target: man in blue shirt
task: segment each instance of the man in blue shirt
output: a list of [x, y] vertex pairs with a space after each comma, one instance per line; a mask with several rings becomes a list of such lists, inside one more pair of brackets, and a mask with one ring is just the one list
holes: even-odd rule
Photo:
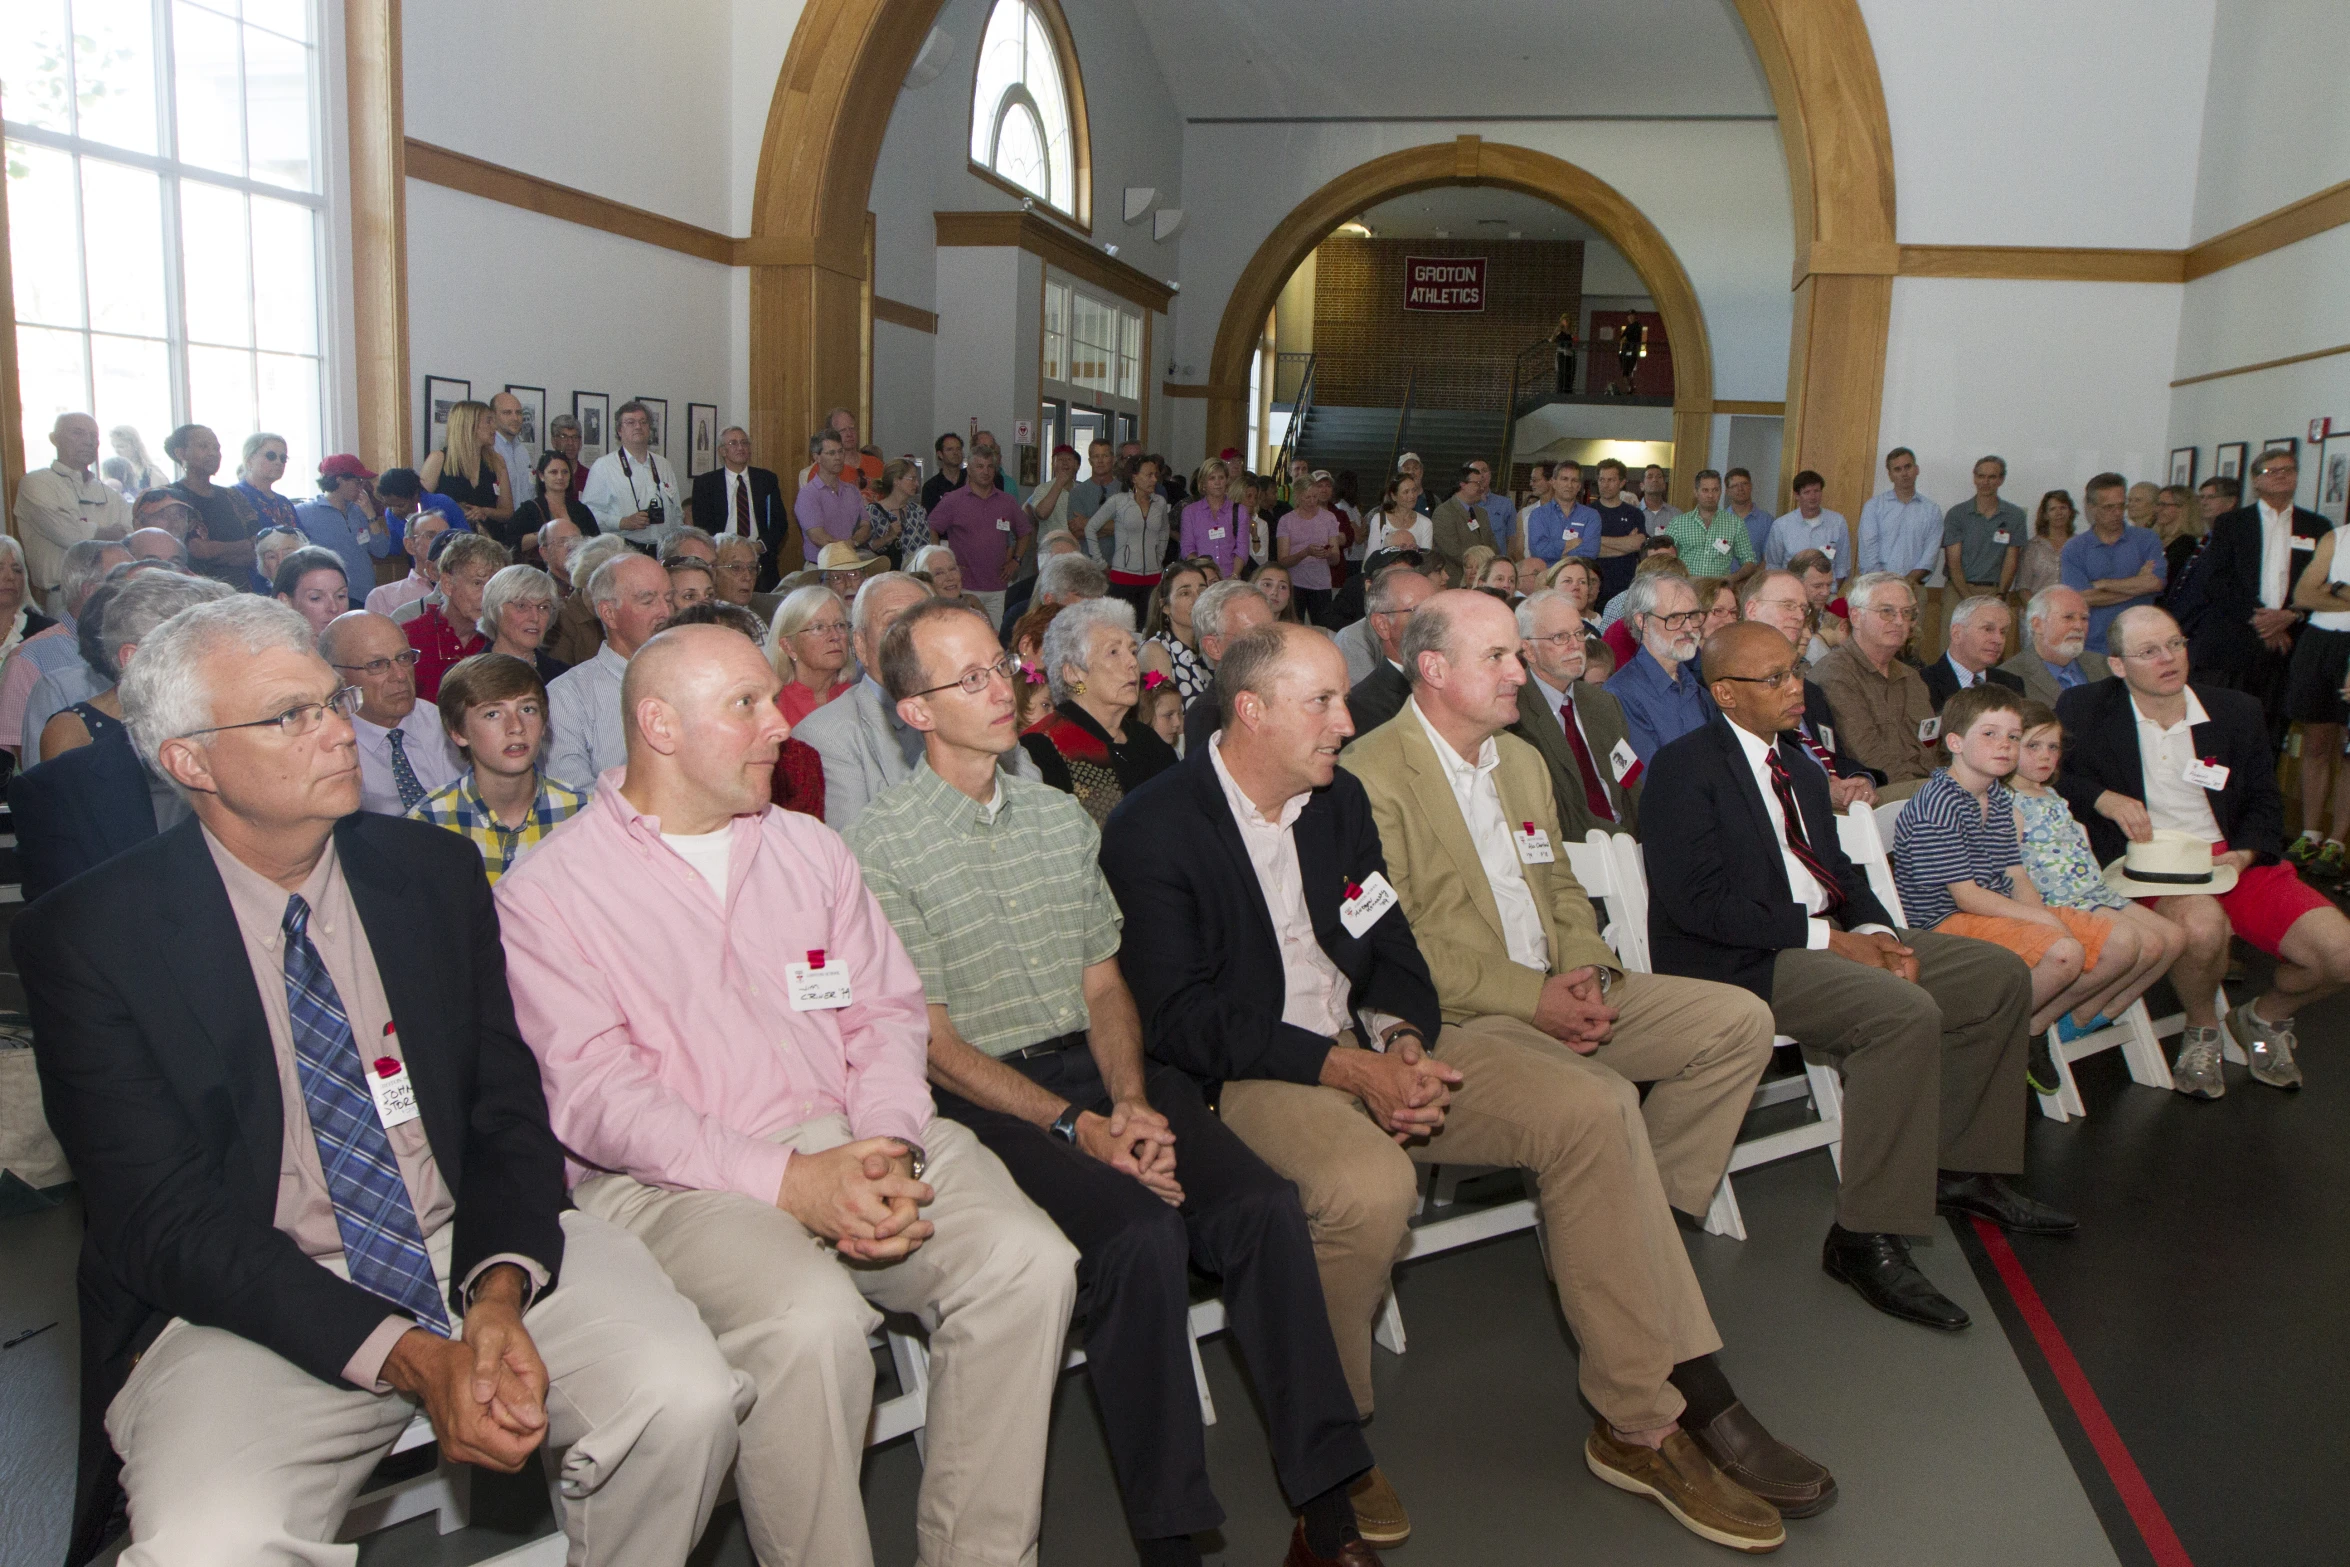
[[1570, 555], [1596, 559], [1598, 554], [1601, 518], [1591, 506], [1581, 501], [1581, 470], [1578, 464], [1563, 461], [1551, 469], [1549, 499], [1530, 510], [1526, 519], [1526, 556], [1540, 559], [1549, 567]]
[[1753, 481], [1750, 472], [1742, 467], [1732, 467], [1725, 473], [1725, 489], [1727, 510], [1748, 529], [1754, 558], [1762, 559], [1767, 549], [1770, 533], [1776, 518], [1770, 510], [1755, 505], [1753, 497]]
[[1823, 507], [1824, 479], [1818, 472], [1806, 469], [1795, 476], [1792, 487], [1797, 503], [1796, 509], [1779, 517], [1773, 526], [1763, 560], [1774, 569], [1785, 568], [1789, 560], [1807, 550], [1819, 550], [1829, 560], [1833, 580], [1840, 584], [1853, 574], [1853, 559], [1847, 522], [1843, 515]]
[[1916, 492], [1918, 462], [1910, 448], [1896, 447], [1885, 461], [1892, 487], [1867, 501], [1859, 516], [1855, 571], [1862, 573], [1881, 571], [1907, 575], [1914, 587], [1922, 585], [1934, 569], [1943, 537], [1943, 508]]
[[1516, 534], [1518, 507], [1506, 488], [1494, 487], [1490, 465], [1485, 459], [1474, 459], [1470, 465], [1484, 477], [1487, 492], [1482, 502], [1493, 534], [1495, 548], [1503, 555], [1515, 556], [1520, 553], [1513, 544]]
[[1623, 463], [1613, 457], [1602, 459], [1595, 468], [1598, 495], [1593, 507], [1600, 521], [1597, 549], [1603, 603], [1630, 586], [1647, 533], [1646, 514], [1637, 500], [1623, 493], [1628, 471]]
[[2107, 651], [2107, 628], [2126, 607], [2152, 603], [2165, 585], [2168, 567], [2162, 542], [2151, 530], [2128, 523], [2125, 516], [2127, 482], [2119, 473], [2104, 472], [2091, 479], [2084, 489], [2085, 512], [2091, 528], [2067, 541], [2060, 554], [2060, 581], [2083, 596], [2090, 609], [2086, 648], [2101, 654]]
[[387, 469], [375, 483], [377, 498], [383, 503], [383, 515], [392, 545], [403, 549], [407, 523], [421, 510], [430, 510], [442, 515], [451, 531], [473, 531], [457, 501], [436, 491], [425, 491], [415, 470], [406, 468]]
[[1688, 581], [1668, 573], [1654, 573], [1634, 579], [1624, 614], [1640, 644], [1639, 652], [1606, 682], [1605, 689], [1623, 708], [1632, 749], [1643, 766], [1666, 744], [1707, 723], [1716, 709], [1700, 678], [1697, 663], [1703, 614]]
[[399, 547], [388, 524], [377, 517], [370, 502], [370, 486], [377, 477], [353, 454], [335, 454], [320, 463], [320, 496], [296, 507], [296, 523], [309, 543], [335, 551], [343, 561], [347, 582], [371, 585], [374, 581], [373, 560], [390, 558]]

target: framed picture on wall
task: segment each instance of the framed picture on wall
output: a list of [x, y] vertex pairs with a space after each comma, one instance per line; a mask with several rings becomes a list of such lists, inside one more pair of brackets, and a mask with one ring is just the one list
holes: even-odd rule
[[689, 479], [711, 470], [719, 464], [715, 454], [717, 435], [717, 410], [715, 406], [688, 402], [689, 425], [687, 470]]
[[652, 422], [650, 447], [654, 454], [669, 457], [667, 399], [648, 397], [640, 394], [631, 399], [643, 404], [648, 411]]
[[444, 445], [450, 413], [455, 404], [471, 397], [470, 380], [427, 375], [425, 379], [423, 445], [419, 455], [419, 461]]
[[2300, 441], [2298, 437], [2289, 436], [2266, 439], [2260, 450], [2263, 456], [2274, 451], [2282, 451], [2294, 459], [2297, 465]]
[[2214, 476], [2242, 481], [2248, 456], [2248, 442], [2231, 442], [2215, 445]]
[[573, 393], [573, 415], [581, 427], [581, 461], [590, 464], [608, 451], [610, 446], [609, 416], [610, 402], [608, 394], [580, 391]]
[[2336, 526], [2350, 525], [2350, 434], [2329, 436], [2323, 441], [2320, 451], [2316, 508]]
[[2192, 488], [2196, 482], [2199, 447], [2184, 447], [2170, 450], [2167, 484]]
[[546, 421], [546, 392], [544, 388], [507, 383], [504, 390], [521, 404], [523, 419], [520, 440], [534, 451], [543, 450]]

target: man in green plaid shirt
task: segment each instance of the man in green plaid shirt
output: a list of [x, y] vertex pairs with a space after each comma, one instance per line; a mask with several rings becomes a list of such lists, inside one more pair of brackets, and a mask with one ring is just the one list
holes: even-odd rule
[[445, 674], [437, 700], [445, 729], [470, 765], [456, 780], [423, 798], [407, 814], [459, 833], [478, 847], [491, 885], [550, 832], [588, 804], [589, 795], [543, 774], [536, 763], [546, 731], [546, 692], [533, 666], [510, 655], [483, 653], [460, 661]]
[[1087, 1360], [1139, 1556], [1145, 1567], [1201, 1561], [1192, 1537], [1225, 1519], [1209, 1484], [1189, 1346], [1189, 1265], [1220, 1276], [1229, 1329], [1267, 1406], [1279, 1479], [1299, 1517], [1290, 1562], [1335, 1562], [1358, 1535], [1349, 1490], [1372, 1462], [1329, 1328], [1309, 1233], [1295, 1191], [1221, 1123], [1186, 1074], [1144, 1060], [1139, 1015], [1117, 964], [1122, 917], [1097, 862], [1098, 830], [1073, 796], [999, 771], [997, 759], [1016, 744], [1011, 664], [987, 621], [963, 604], [935, 600], [909, 610], [883, 638], [877, 674], [902, 719], [925, 736], [925, 764], [870, 804], [845, 835], [868, 885], [920, 971], [930, 1008], [929, 1070], [938, 1112], [968, 1126], [1080, 1249], [1079, 1277], [1088, 1297]]

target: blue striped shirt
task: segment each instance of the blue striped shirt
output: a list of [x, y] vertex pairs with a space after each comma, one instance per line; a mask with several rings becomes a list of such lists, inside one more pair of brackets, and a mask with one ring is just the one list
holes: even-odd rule
[[1898, 817], [1893, 852], [1896, 883], [1909, 927], [1930, 929], [1958, 910], [1949, 888], [1953, 883], [1970, 882], [2007, 897], [2015, 893], [2008, 871], [2021, 862], [2013, 794], [1995, 779], [1981, 805], [1944, 769], [1937, 770], [1906, 805]]

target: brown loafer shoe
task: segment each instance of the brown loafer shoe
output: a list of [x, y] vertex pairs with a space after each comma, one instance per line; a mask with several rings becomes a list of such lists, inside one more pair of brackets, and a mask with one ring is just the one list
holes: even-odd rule
[[1773, 1506], [1785, 1518], [1811, 1517], [1828, 1508], [1837, 1498], [1836, 1482], [1828, 1469], [1772, 1436], [1740, 1402], [1735, 1402], [1704, 1427], [1685, 1427], [1700, 1449], [1732, 1481]]
[[1282, 1567], [1383, 1567], [1381, 1558], [1372, 1546], [1359, 1537], [1349, 1539], [1336, 1557], [1323, 1557], [1312, 1551], [1307, 1542], [1303, 1523], [1302, 1519], [1294, 1524], [1291, 1542]]
[[1380, 1468], [1374, 1466], [1351, 1485], [1350, 1496], [1358, 1529], [1364, 1539], [1375, 1546], [1399, 1545], [1409, 1538], [1412, 1527], [1409, 1516], [1397, 1493]]
[[1597, 1423], [1586, 1443], [1586, 1462], [1596, 1476], [1614, 1487], [1655, 1499], [1676, 1521], [1704, 1539], [1756, 1555], [1775, 1551], [1785, 1543], [1785, 1532], [1776, 1509], [1723, 1475], [1685, 1431], [1675, 1430], [1657, 1450], [1617, 1440], [1604, 1420]]

